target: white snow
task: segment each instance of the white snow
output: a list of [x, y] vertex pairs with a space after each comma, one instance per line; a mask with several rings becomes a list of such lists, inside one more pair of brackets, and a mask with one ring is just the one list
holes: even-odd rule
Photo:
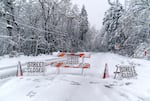
[[[115, 54], [107, 53], [90, 53], [92, 54], [90, 59], [86, 59], [86, 62], [88, 62], [91, 64], [91, 68], [84, 71], [84, 75], [80, 75], [81, 70], [79, 69], [62, 69], [60, 70], [60, 74], [56, 74], [57, 70], [58, 69], [54, 68], [48, 67], [48, 71], [45, 76], [31, 76], [15, 77], [11, 77], [3, 79], [0, 79], [0, 101], [150, 101], [150, 84], [149, 79], [150, 81], [150, 74], [149, 76], [150, 70], [150, 65], [148, 60], [136, 59], [120, 56]], [[128, 79], [118, 80], [113, 79], [115, 70], [116, 69], [115, 65], [119, 64], [122, 64], [127, 65], [132, 63], [136, 66], [136, 70], [138, 74], [137, 78], [132, 79]], [[11, 65], [15, 65], [18, 61], [18, 60], [24, 63], [28, 61], [43, 61], [47, 59], [56, 58], [56, 55], [52, 56], [47, 55], [41, 55], [43, 56], [34, 57], [30, 57], [20, 56], [22, 57], [7, 59], [9, 58], [1, 58], [0, 63], [0, 64], [4, 64], [0, 67]], [[108, 65], [109, 73], [110, 77], [106, 79], [102, 79], [105, 63], [109, 64]]]

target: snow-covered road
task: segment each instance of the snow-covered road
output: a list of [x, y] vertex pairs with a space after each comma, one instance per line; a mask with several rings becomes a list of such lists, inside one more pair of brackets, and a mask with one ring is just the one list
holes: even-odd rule
[[[12, 77], [5, 79], [1, 79], [0, 82], [0, 101], [55, 101], [150, 101], [150, 81], [149, 83], [150, 77], [149, 75], [150, 71], [150, 66], [149, 61], [145, 60], [137, 59], [133, 59], [113, 54], [107, 53], [92, 53], [92, 55], [91, 59], [87, 60], [91, 65], [91, 69], [84, 71], [84, 76], [82, 75], [78, 75], [81, 73], [76, 73], [81, 71], [79, 70], [69, 69], [65, 70], [61, 70], [61, 72], [59, 75], [55, 74], [56, 70], [49, 69], [49, 73], [45, 76], [30, 76], [16, 77]], [[133, 63], [136, 65], [136, 68], [138, 75], [137, 79], [133, 79], [115, 80], [113, 79], [114, 75], [113, 71], [114, 72], [116, 68], [115, 65], [118, 64], [128, 64]], [[102, 77], [105, 63], [108, 63], [109, 72], [110, 78], [103, 80]], [[69, 73], [71, 72], [75, 74], [73, 74]]]
[[141, 93], [140, 94], [142, 95], [137, 95], [137, 93], [133, 93], [133, 92], [129, 90], [134, 84], [132, 81], [119, 81], [108, 79], [109, 80], [104, 80], [97, 78], [89, 76], [71, 75], [49, 75], [51, 76], [41, 77], [24, 77], [12, 78], [6, 81], [3, 82], [5, 82], [0, 89], [1, 90], [0, 95], [0, 101], [12, 101], [13, 98], [13, 101], [52, 101], [100, 101], [98, 100], [107, 101], [148, 101], [150, 100], [146, 100], [146, 96]]

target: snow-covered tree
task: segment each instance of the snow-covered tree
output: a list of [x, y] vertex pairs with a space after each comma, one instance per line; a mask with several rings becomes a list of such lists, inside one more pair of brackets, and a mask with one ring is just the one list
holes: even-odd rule
[[[81, 50], [79, 47], [81, 40], [84, 44], [86, 40], [90, 38], [90, 31], [88, 31], [88, 28], [87, 13], [85, 9], [82, 9], [81, 15], [77, 6], [72, 4], [70, 0], [1, 0], [0, 3], [0, 46], [3, 48], [0, 48], [0, 55], [12, 53], [10, 52], [15, 51], [19, 53], [23, 53], [26, 55], [37, 55], [41, 53], [51, 53], [55, 51], [72, 51], [76, 52], [80, 50]], [[89, 49], [82, 46], [84, 45], [81, 45], [82, 49], [83, 50]], [[90, 42], [89, 45], [86, 47], [90, 47]], [[87, 31], [88, 33], [86, 37], [86, 35]]]
[[86, 34], [88, 30], [88, 17], [87, 12], [85, 8], [85, 6], [83, 6], [81, 11], [80, 18], [81, 16], [80, 29], [80, 39], [83, 40], [84, 40]]
[[[15, 23], [14, 10], [14, 4], [15, 0], [1, 0], [0, 5], [3, 7], [0, 9], [1, 15], [0, 13], [0, 18], [2, 26], [0, 27], [3, 27], [3, 33], [1, 33], [0, 34], [2, 34], [1, 36], [1, 40], [2, 42], [3, 44], [0, 46], [5, 47], [6, 50], [2, 50], [6, 52], [4, 53], [8, 53], [6, 54], [13, 52], [11, 51], [15, 51], [17, 50], [16, 46], [18, 45], [15, 39], [17, 29], [16, 28], [17, 24]], [[3, 36], [5, 36], [5, 38], [2, 37]], [[2, 40], [6, 40], [4, 41], [2, 41]]]
[[145, 42], [149, 43], [150, 31], [149, 33], [150, 25], [149, 27], [150, 23], [149, 25], [150, 20], [149, 13], [150, 15], [149, 7], [150, 9], [150, 4], [149, 0], [131, 0], [130, 3], [130, 5], [127, 11], [126, 11], [121, 19], [122, 19], [122, 30], [126, 37], [126, 39], [123, 45], [124, 49], [123, 48], [124, 53], [125, 53], [131, 56], [132, 55], [133, 55], [135, 50], [140, 44], [141, 43], [145, 43]]
[[103, 20], [103, 27], [101, 33], [103, 33], [99, 36], [103, 37], [102, 40], [101, 40], [97, 43], [101, 43], [99, 44], [102, 49], [100, 49], [106, 51], [109, 50], [115, 50], [115, 48], [116, 42], [118, 38], [117, 37], [119, 33], [118, 33], [120, 29], [119, 29], [121, 24], [120, 21], [119, 21], [123, 13], [124, 12], [123, 7], [119, 2], [119, 1], [113, 3], [108, 0], [109, 3], [111, 7], [110, 8], [105, 14], [105, 16]]
[[[89, 51], [91, 52], [92, 51], [98, 51], [100, 50], [96, 49], [98, 45], [96, 43], [97, 38], [98, 40], [97, 35], [99, 34], [99, 30], [98, 30], [93, 26], [91, 27], [89, 27], [89, 29], [87, 33], [86, 34], [86, 40], [85, 41], [86, 45], [86, 49], [84, 50]], [[99, 39], [100, 39], [100, 38], [99, 37]]]
[[80, 30], [79, 37], [80, 41], [79, 39], [80, 43], [79, 47], [83, 52], [84, 47], [85, 49], [86, 43], [85, 45], [86, 40], [86, 36], [89, 29], [88, 15], [84, 5], [83, 6], [81, 10], [80, 17], [81, 21], [80, 19]]

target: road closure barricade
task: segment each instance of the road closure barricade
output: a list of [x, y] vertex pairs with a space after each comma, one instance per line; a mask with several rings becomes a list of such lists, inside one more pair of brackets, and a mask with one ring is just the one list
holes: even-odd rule
[[50, 64], [53, 68], [54, 67], [58, 68], [58, 73], [57, 71], [58, 75], [60, 72], [60, 68], [67, 68], [65, 69], [70, 68], [80, 68], [81, 70], [81, 74], [84, 74], [84, 69], [86, 69], [90, 68], [90, 64], [88, 63], [86, 63], [84, 62], [86, 58], [90, 58], [90, 54], [80, 53], [68, 53], [62, 52], [58, 54], [58, 58], [59, 57], [64, 59], [60, 61], [55, 60], [57, 61], [54, 61], [50, 62]]
[[[62, 52], [58, 54], [57, 57], [46, 60], [40, 61], [32, 61], [24, 63], [23, 64], [20, 60], [17, 65], [11, 66], [0, 68], [1, 71], [4, 71], [4, 73], [1, 73], [0, 75], [0, 79], [1, 79], [14, 76], [20, 77], [21, 76], [41, 76], [46, 75], [52, 73], [59, 73], [57, 74], [61, 73], [60, 69], [62, 68], [66, 70], [66, 69], [69, 70], [69, 68], [73, 69], [74, 72], [75, 68], [79, 70], [79, 71], [81, 70], [80, 74], [84, 74], [84, 70], [90, 68], [90, 64], [89, 63], [85, 63], [85, 59], [92, 57], [89, 55], [91, 54], [79, 53], [68, 53]], [[56, 72], [53, 72], [53, 70], [49, 73], [47, 70], [51, 68], [53, 68], [53, 66], [55, 70], [54, 71]], [[7, 72], [6, 74], [5, 72], [6, 70]], [[9, 73], [8, 71], [9, 69]]]
[[[74, 68], [73, 72], [74, 70], [75, 72], [75, 67], [76, 69], [80, 69], [79, 71], [81, 70], [80, 74], [84, 74], [84, 70], [90, 68], [90, 64], [84, 62], [86, 58], [90, 58], [90, 54], [78, 53], [68, 53], [62, 52], [57, 55], [57, 58], [47, 60], [42, 62], [38, 61], [31, 62], [27, 62], [23, 72], [27, 76], [35, 76], [50, 75], [48, 74], [53, 73], [59, 74], [61, 73], [61, 69], [65, 69], [66, 71], [70, 69], [69, 68], [73, 69]], [[55, 73], [52, 69], [52, 68], [55, 69]], [[22, 70], [19, 68], [18, 66], [19, 70]], [[18, 68], [17, 71], [18, 73]], [[70, 73], [72, 72], [71, 70]], [[20, 64], [19, 66], [21, 66]], [[49, 71], [50, 69], [50, 73]]]

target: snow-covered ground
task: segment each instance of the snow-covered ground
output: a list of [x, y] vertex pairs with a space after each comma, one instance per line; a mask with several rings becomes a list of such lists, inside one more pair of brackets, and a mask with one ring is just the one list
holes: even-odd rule
[[[48, 67], [48, 71], [46, 76], [31, 76], [15, 77], [11, 77], [3, 79], [0, 79], [0, 101], [150, 101], [150, 74], [149, 76], [150, 70], [150, 66], [149, 61], [140, 59], [134, 59], [121, 56], [115, 54], [107, 53], [91, 53], [91, 57], [90, 59], [86, 59], [86, 62], [89, 62], [91, 64], [91, 68], [84, 71], [84, 75], [80, 75], [81, 71], [80, 69], [62, 69], [60, 70], [60, 74], [56, 74], [57, 70], [58, 69], [54, 68]], [[118, 64], [125, 64], [123, 65], [133, 64], [136, 66], [136, 70], [138, 74], [137, 78], [135, 79], [129, 79], [117, 80], [113, 79], [116, 68], [117, 67], [114, 66]], [[52, 56], [44, 55], [36, 57], [28, 57], [22, 56], [22, 57], [7, 59], [9, 58], [1, 58], [0, 62], [1, 66], [1, 67], [5, 67], [9, 66], [14, 65], [18, 62], [18, 60], [24, 63], [28, 61], [43, 61], [56, 58], [56, 55]], [[105, 63], [109, 64], [108, 65], [109, 73], [110, 77], [106, 79], [102, 79]], [[8, 69], [4, 71], [8, 71], [10, 69]], [[1, 71], [0, 73], [5, 70], [0, 70]]]

